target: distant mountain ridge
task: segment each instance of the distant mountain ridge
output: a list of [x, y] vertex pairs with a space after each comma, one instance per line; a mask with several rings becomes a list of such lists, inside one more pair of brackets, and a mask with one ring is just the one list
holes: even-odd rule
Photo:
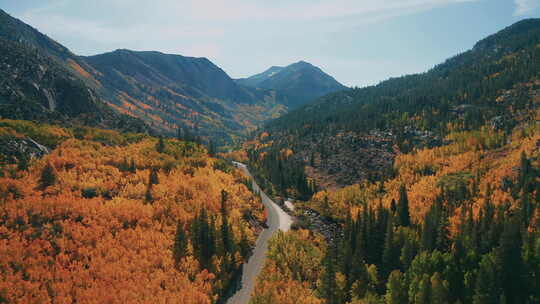
[[269, 90], [258, 90], [238, 85], [220, 68], [207, 59], [168, 54], [152, 51], [134, 51], [122, 49], [108, 53], [80, 58], [93, 69], [88, 71], [88, 75], [101, 85], [98, 91], [110, 106], [120, 112], [142, 119], [154, 128], [174, 135], [177, 127], [186, 128], [203, 136], [216, 139], [223, 144], [230, 142], [248, 130], [253, 130], [264, 121], [285, 113], [287, 109], [278, 100], [278, 94]]
[[236, 85], [226, 73], [206, 58], [187, 57], [179, 55], [166, 54], [154, 51], [134, 51], [122, 49], [112, 52], [88, 57], [84, 57], [86, 61], [99, 71], [112, 77], [114, 73], [120, 73], [137, 81], [147, 86], [166, 85], [176, 85], [180, 83], [186, 86], [189, 86], [210, 97], [249, 103], [253, 101], [250, 95], [244, 90]]
[[[189, 129], [201, 136], [219, 139], [224, 143], [230, 142], [248, 130], [254, 129], [267, 119], [286, 113], [287, 108], [276, 100], [282, 95], [269, 90], [258, 90], [237, 85], [225, 72], [205, 58], [196, 58], [152, 52], [140, 52], [121, 50], [94, 56], [77, 56], [60, 44], [32, 27], [0, 10], [0, 38], [10, 42], [1, 46], [10, 49], [10, 53], [2, 52], [3, 69], [0, 87], [0, 115], [7, 118], [32, 119], [39, 117], [43, 121], [82, 121], [74, 116], [81, 116], [80, 110], [84, 109], [100, 117], [102, 111], [122, 114], [113, 117], [131, 117], [144, 122], [154, 131], [174, 135], [178, 128]], [[43, 69], [47, 71], [46, 76], [54, 71], [54, 78], [70, 82], [69, 91], [53, 82], [46, 82], [48, 87], [40, 87], [36, 93], [35, 85], [40, 86], [44, 79], [40, 72], [31, 72], [21, 76], [33, 76], [24, 80], [13, 82], [10, 76], [20, 74], [21, 70], [39, 71]], [[90, 119], [92, 123], [105, 119]], [[123, 119], [114, 118], [110, 123], [118, 121]], [[11, 54], [20, 54], [14, 59]]]
[[274, 66], [263, 72], [250, 77], [236, 80], [236, 82], [242, 85], [257, 88], [277, 90], [288, 96], [288, 105], [291, 107], [297, 107], [307, 103], [317, 98], [333, 92], [346, 89], [347, 88], [317, 67], [305, 61], [300, 61], [284, 67]]
[[[98, 104], [105, 105], [117, 112], [143, 121], [156, 131], [172, 134], [177, 133], [177, 127], [190, 129], [202, 136], [217, 139], [223, 143], [233, 142], [248, 131], [253, 130], [269, 119], [278, 117], [299, 104], [311, 99], [314, 93], [318, 95], [324, 93], [329, 89], [319, 84], [310, 86], [309, 79], [322, 83], [321, 79], [328, 81], [332, 77], [316, 75], [324, 73], [316, 68], [307, 64], [301, 69], [302, 63], [283, 68], [281, 77], [297, 71], [295, 86], [291, 90], [282, 84], [289, 80], [283, 80], [274, 87], [269, 80], [257, 87], [240, 84], [232, 79], [220, 68], [207, 59], [168, 54], [152, 51], [141, 52], [122, 49], [107, 53], [93, 56], [78, 56], [62, 45], [21, 21], [0, 10], [0, 37], [12, 43], [11, 48], [24, 48], [39, 54], [39, 58], [51, 58], [50, 62], [56, 66], [55, 70], [65, 78], [78, 83], [82, 96], [86, 91]], [[12, 103], [8, 110], [0, 110], [0, 115], [7, 117], [17, 116], [24, 119], [31, 111], [16, 110], [15, 107], [26, 107], [29, 101], [25, 98], [26, 94], [19, 94], [20, 98], [17, 103]], [[58, 99], [58, 104], [80, 108], [76, 103], [85, 103], [85, 99], [65, 101], [65, 94], [48, 94]], [[14, 59], [5, 57], [7, 63], [5, 75], [13, 74], [17, 67], [8, 63]], [[22, 64], [35, 64], [34, 69], [40, 65], [26, 57], [22, 57], [26, 62], [18, 61]], [[13, 87], [0, 87], [0, 93], [6, 95]], [[57, 112], [58, 108], [53, 109], [44, 105], [43, 112]], [[330, 81], [330, 90], [343, 87]], [[29, 82], [39, 84], [39, 78]], [[303, 92], [294, 91], [299, 86]], [[18, 91], [32, 90], [27, 87]]]

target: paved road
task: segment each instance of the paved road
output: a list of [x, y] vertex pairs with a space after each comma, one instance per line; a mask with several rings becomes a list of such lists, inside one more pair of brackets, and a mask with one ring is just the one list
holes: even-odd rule
[[291, 217], [286, 213], [265, 194], [255, 182], [246, 165], [237, 162], [233, 162], [234, 165], [242, 170], [252, 179], [254, 193], [259, 192], [263, 203], [267, 211], [267, 222], [268, 228], [263, 230], [259, 236], [253, 253], [248, 262], [244, 265], [242, 279], [242, 288], [232, 297], [227, 302], [227, 304], [247, 304], [252, 294], [257, 277], [263, 267], [268, 247], [268, 239], [279, 229], [285, 231], [289, 230], [292, 223]]

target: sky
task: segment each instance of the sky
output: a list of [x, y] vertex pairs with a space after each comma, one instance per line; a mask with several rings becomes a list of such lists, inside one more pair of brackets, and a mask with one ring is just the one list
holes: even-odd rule
[[0, 8], [36, 28], [80, 55], [93, 55], [118, 49], [151, 50], [196, 57], [207, 57], [234, 78], [247, 77], [261, 72], [272, 66], [284, 66], [302, 60], [316, 65], [345, 85], [362, 87], [375, 84], [388, 78], [425, 71], [448, 58], [472, 48], [476, 42], [522, 19], [540, 16], [540, 0], [152, 0], [0, 0]]

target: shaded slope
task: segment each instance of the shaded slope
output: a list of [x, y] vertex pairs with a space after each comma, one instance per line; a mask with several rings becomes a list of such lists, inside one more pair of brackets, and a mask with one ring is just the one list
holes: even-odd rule
[[291, 107], [297, 107], [329, 93], [346, 89], [346, 87], [339, 83], [332, 77], [324, 72], [319, 68], [303, 61], [300, 61], [285, 67], [272, 67], [262, 73], [243, 79], [236, 79], [237, 83], [247, 86], [276, 90], [289, 97], [287, 105]]
[[0, 91], [0, 116], [8, 118], [44, 121], [65, 124], [81, 124], [135, 131], [143, 131], [147, 129], [142, 122], [127, 116], [116, 114], [96, 97], [95, 93], [82, 81], [73, 75], [70, 71], [39, 49], [33, 48], [24, 43], [10, 41], [0, 38]]
[[0, 116], [8, 118], [44, 121], [65, 124], [81, 124], [135, 131], [144, 131], [148, 129], [141, 121], [116, 113], [102, 102], [94, 90], [98, 84], [91, 79], [85, 80], [77, 71], [84, 71], [85, 63], [80, 60], [66, 48], [19, 20], [12, 17], [0, 9]]
[[277, 102], [277, 94], [268, 90], [260, 90], [242, 87], [236, 84], [225, 72], [205, 58], [197, 58], [153, 52], [139, 52], [127, 50], [118, 50], [113, 52], [84, 58], [86, 62], [95, 68], [95, 72], [91, 72], [93, 77], [103, 84], [103, 88], [100, 92], [112, 107], [119, 111], [144, 120], [155, 128], [171, 133], [176, 132], [175, 127], [192, 128], [200, 135], [212, 137], [224, 143], [229, 142], [246, 131], [254, 128], [266, 120], [284, 113], [286, 108]]
[[[271, 90], [248, 88], [236, 84], [225, 72], [205, 58], [196, 58], [165, 54], [157, 52], [138, 52], [122, 50], [95, 56], [85, 57], [76, 56], [67, 49], [30, 26], [0, 10], [0, 37], [15, 43], [9, 47], [39, 54], [39, 58], [49, 60], [48, 65], [55, 65], [56, 76], [68, 79], [82, 88], [79, 97], [70, 96], [69, 104], [78, 108], [62, 113], [70, 116], [87, 105], [85, 94], [89, 94], [96, 103], [101, 105], [100, 99], [108, 106], [98, 111], [116, 112], [140, 119], [145, 122], [153, 129], [162, 133], [175, 134], [178, 126], [182, 128], [188, 128], [199, 135], [216, 139], [224, 143], [229, 143], [236, 138], [257, 127], [267, 120], [283, 114], [287, 109], [279, 100], [281, 95]], [[4, 116], [19, 112], [17, 118], [34, 119], [30, 110], [10, 110]], [[27, 94], [19, 94], [20, 100], [16, 106], [29, 106], [35, 104], [36, 100], [24, 98]], [[27, 56], [22, 56], [17, 62], [28, 65], [37, 64]], [[18, 73], [17, 67], [11, 65], [4, 71], [6, 75]], [[47, 104], [43, 96], [37, 97], [38, 103], [45, 106], [40, 111], [46, 108]], [[8, 63], [14, 59], [8, 55], [2, 55], [4, 62]], [[39, 84], [42, 79], [35, 78], [29, 82]], [[9, 89], [3, 87], [3, 95], [9, 95]], [[55, 96], [63, 99], [68, 98], [56, 92]]]
[[[232, 81], [224, 71], [205, 58], [186, 57], [179, 55], [164, 54], [159, 52], [138, 52], [127, 50], [118, 50], [113, 52], [84, 58], [86, 61], [104, 74], [104, 78], [114, 78], [120, 76], [125, 78], [129, 77], [147, 86], [172, 86], [176, 85], [186, 87], [186, 93], [202, 96], [206, 95], [210, 97], [248, 103], [254, 101], [249, 95]], [[189, 87], [193, 91], [187, 91]]]

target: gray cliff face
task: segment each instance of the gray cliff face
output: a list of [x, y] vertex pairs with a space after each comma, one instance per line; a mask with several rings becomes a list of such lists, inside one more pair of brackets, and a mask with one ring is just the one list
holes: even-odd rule
[[31, 159], [38, 159], [51, 152], [46, 146], [42, 145], [31, 138], [4, 137], [0, 137], [0, 155], [5, 159], [0, 159], [4, 162], [9, 163], [16, 163], [24, 159], [30, 160]]

